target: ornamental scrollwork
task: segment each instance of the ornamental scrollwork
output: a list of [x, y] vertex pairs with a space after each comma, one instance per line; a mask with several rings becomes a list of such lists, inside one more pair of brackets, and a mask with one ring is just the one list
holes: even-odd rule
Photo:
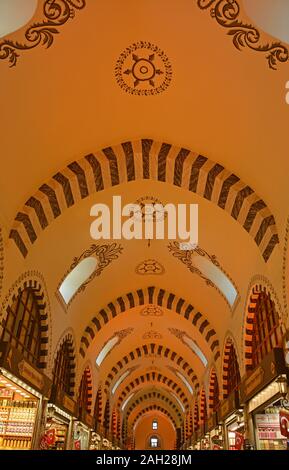
[[79, 293], [84, 291], [87, 286], [95, 277], [99, 276], [102, 272], [112, 261], [117, 260], [119, 256], [123, 250], [122, 246], [116, 243], [99, 245], [93, 244], [91, 247], [85, 251], [78, 257], [74, 257], [73, 262], [70, 267], [69, 272], [71, 272], [80, 262], [86, 258], [91, 257], [96, 257], [97, 261], [97, 267], [87, 280], [81, 285], [75, 295]]
[[287, 48], [280, 42], [275, 42], [263, 44], [261, 42], [261, 35], [258, 29], [252, 25], [244, 23], [240, 18], [240, 6], [237, 0], [197, 0], [197, 6], [202, 10], [210, 9], [211, 16], [216, 20], [219, 25], [225, 28], [228, 28], [228, 33], [232, 38], [234, 46], [240, 51], [244, 48], [249, 48], [254, 51], [265, 53], [270, 68], [273, 70], [277, 70], [277, 63], [286, 63], [289, 59], [289, 53]]
[[59, 27], [64, 25], [64, 24], [75, 16], [76, 10], [82, 10], [86, 5], [86, 0], [45, 0], [43, 7], [44, 21], [34, 23], [25, 31], [25, 42], [14, 41], [7, 39], [1, 42], [0, 43], [0, 59], [4, 60], [8, 59], [11, 67], [16, 66], [20, 51], [30, 50], [40, 45], [45, 46], [48, 48], [53, 44], [55, 35], [59, 33]]

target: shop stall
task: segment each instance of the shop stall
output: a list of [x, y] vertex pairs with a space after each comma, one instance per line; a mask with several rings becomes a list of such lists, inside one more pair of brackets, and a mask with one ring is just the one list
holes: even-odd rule
[[52, 387], [52, 392], [50, 400], [47, 406], [46, 420], [45, 427], [41, 442], [42, 442], [42, 448], [46, 448], [48, 450], [65, 450], [73, 448], [73, 428], [75, 419], [76, 403], [72, 398], [61, 390], [56, 390]]
[[281, 377], [286, 378], [286, 367], [284, 357], [284, 353], [282, 349], [276, 348], [271, 351], [256, 368], [247, 375], [242, 381], [240, 391], [240, 395], [242, 403], [246, 404], [250, 429], [253, 436], [255, 448], [261, 450], [287, 450], [287, 439], [282, 430], [282, 418], [286, 411], [282, 406], [282, 394], [280, 388]]
[[222, 428], [222, 427], [218, 425], [218, 422], [217, 413], [215, 412], [211, 414], [212, 415], [208, 418], [207, 425], [207, 432], [209, 440], [209, 449], [212, 450], [219, 450], [223, 449]]
[[101, 448], [101, 435], [96, 432], [92, 432], [91, 434], [89, 450], [100, 450]]
[[73, 426], [73, 442], [72, 449], [77, 450], [88, 450], [90, 447], [90, 442], [91, 436], [94, 426], [94, 420], [92, 416], [87, 412], [83, 411], [79, 417], [79, 419], [74, 421]]
[[229, 397], [221, 402], [218, 412], [218, 419], [219, 423], [223, 425], [222, 434], [220, 432], [220, 441], [223, 441], [223, 449], [230, 450], [242, 450], [244, 446], [244, 435], [245, 431], [243, 411], [240, 405], [239, 395], [238, 390], [234, 390], [229, 396]]
[[39, 431], [42, 413], [43, 401], [50, 395], [51, 385], [51, 381], [33, 366], [15, 349], [6, 343], [2, 343], [0, 347], [0, 450], [28, 450], [37, 448]]

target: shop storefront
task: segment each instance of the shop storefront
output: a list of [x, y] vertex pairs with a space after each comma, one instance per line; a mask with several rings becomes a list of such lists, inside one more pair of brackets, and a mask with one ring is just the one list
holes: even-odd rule
[[45, 448], [48, 450], [67, 450], [73, 448], [74, 443], [73, 432], [75, 417], [76, 403], [72, 398], [60, 390], [52, 389], [51, 399], [47, 406], [45, 429], [41, 439], [41, 448]]
[[25, 361], [19, 351], [5, 343], [1, 344], [0, 355], [0, 450], [28, 450], [37, 448], [43, 403], [44, 399], [49, 396], [51, 388], [51, 381], [26, 360]]
[[240, 390], [240, 395], [242, 403], [246, 404], [249, 424], [251, 431], [251, 440], [253, 437], [255, 448], [259, 450], [287, 450], [287, 439], [282, 428], [282, 418], [286, 415], [286, 411], [282, 407], [282, 397], [279, 384], [280, 377], [286, 377], [286, 369], [283, 350], [278, 348], [272, 350], [254, 370], [243, 379]]
[[218, 422], [217, 413], [215, 412], [211, 414], [212, 415], [208, 418], [207, 425], [207, 432], [209, 440], [209, 449], [212, 450], [219, 450], [223, 449], [222, 431], [222, 427], [218, 425]]
[[96, 432], [92, 432], [91, 434], [89, 450], [101, 450], [101, 439], [102, 441], [100, 434], [99, 434]]
[[244, 434], [245, 430], [244, 421], [243, 411], [240, 406], [239, 395], [238, 391], [235, 391], [230, 394], [228, 398], [221, 403], [218, 412], [218, 420], [223, 426], [223, 436], [219, 435], [221, 443], [223, 440], [223, 449], [230, 450], [242, 450], [244, 446]]
[[74, 421], [73, 426], [73, 438], [72, 449], [77, 450], [88, 450], [90, 447], [90, 440], [94, 425], [94, 420], [92, 416], [88, 413], [82, 412], [78, 420]]

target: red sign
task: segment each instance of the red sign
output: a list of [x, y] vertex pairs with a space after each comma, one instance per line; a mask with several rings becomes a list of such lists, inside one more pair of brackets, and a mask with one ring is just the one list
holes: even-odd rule
[[74, 446], [75, 450], [81, 450], [81, 442], [80, 440], [76, 440], [75, 442], [74, 440]]
[[280, 432], [284, 437], [289, 438], [289, 412], [284, 410], [283, 410], [279, 412], [280, 428]]
[[244, 437], [243, 434], [236, 432], [235, 433], [235, 450], [242, 450], [243, 448], [244, 441]]

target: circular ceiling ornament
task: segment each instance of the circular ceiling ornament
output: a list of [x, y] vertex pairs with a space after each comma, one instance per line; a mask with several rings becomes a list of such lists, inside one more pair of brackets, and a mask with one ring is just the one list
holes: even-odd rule
[[172, 78], [172, 67], [168, 58], [164, 52], [157, 46], [149, 42], [143, 41], [139, 41], [126, 48], [120, 56], [116, 64], [115, 71], [116, 80], [119, 85], [124, 91], [133, 95], [144, 96], [156, 95], [166, 90], [170, 83]]

